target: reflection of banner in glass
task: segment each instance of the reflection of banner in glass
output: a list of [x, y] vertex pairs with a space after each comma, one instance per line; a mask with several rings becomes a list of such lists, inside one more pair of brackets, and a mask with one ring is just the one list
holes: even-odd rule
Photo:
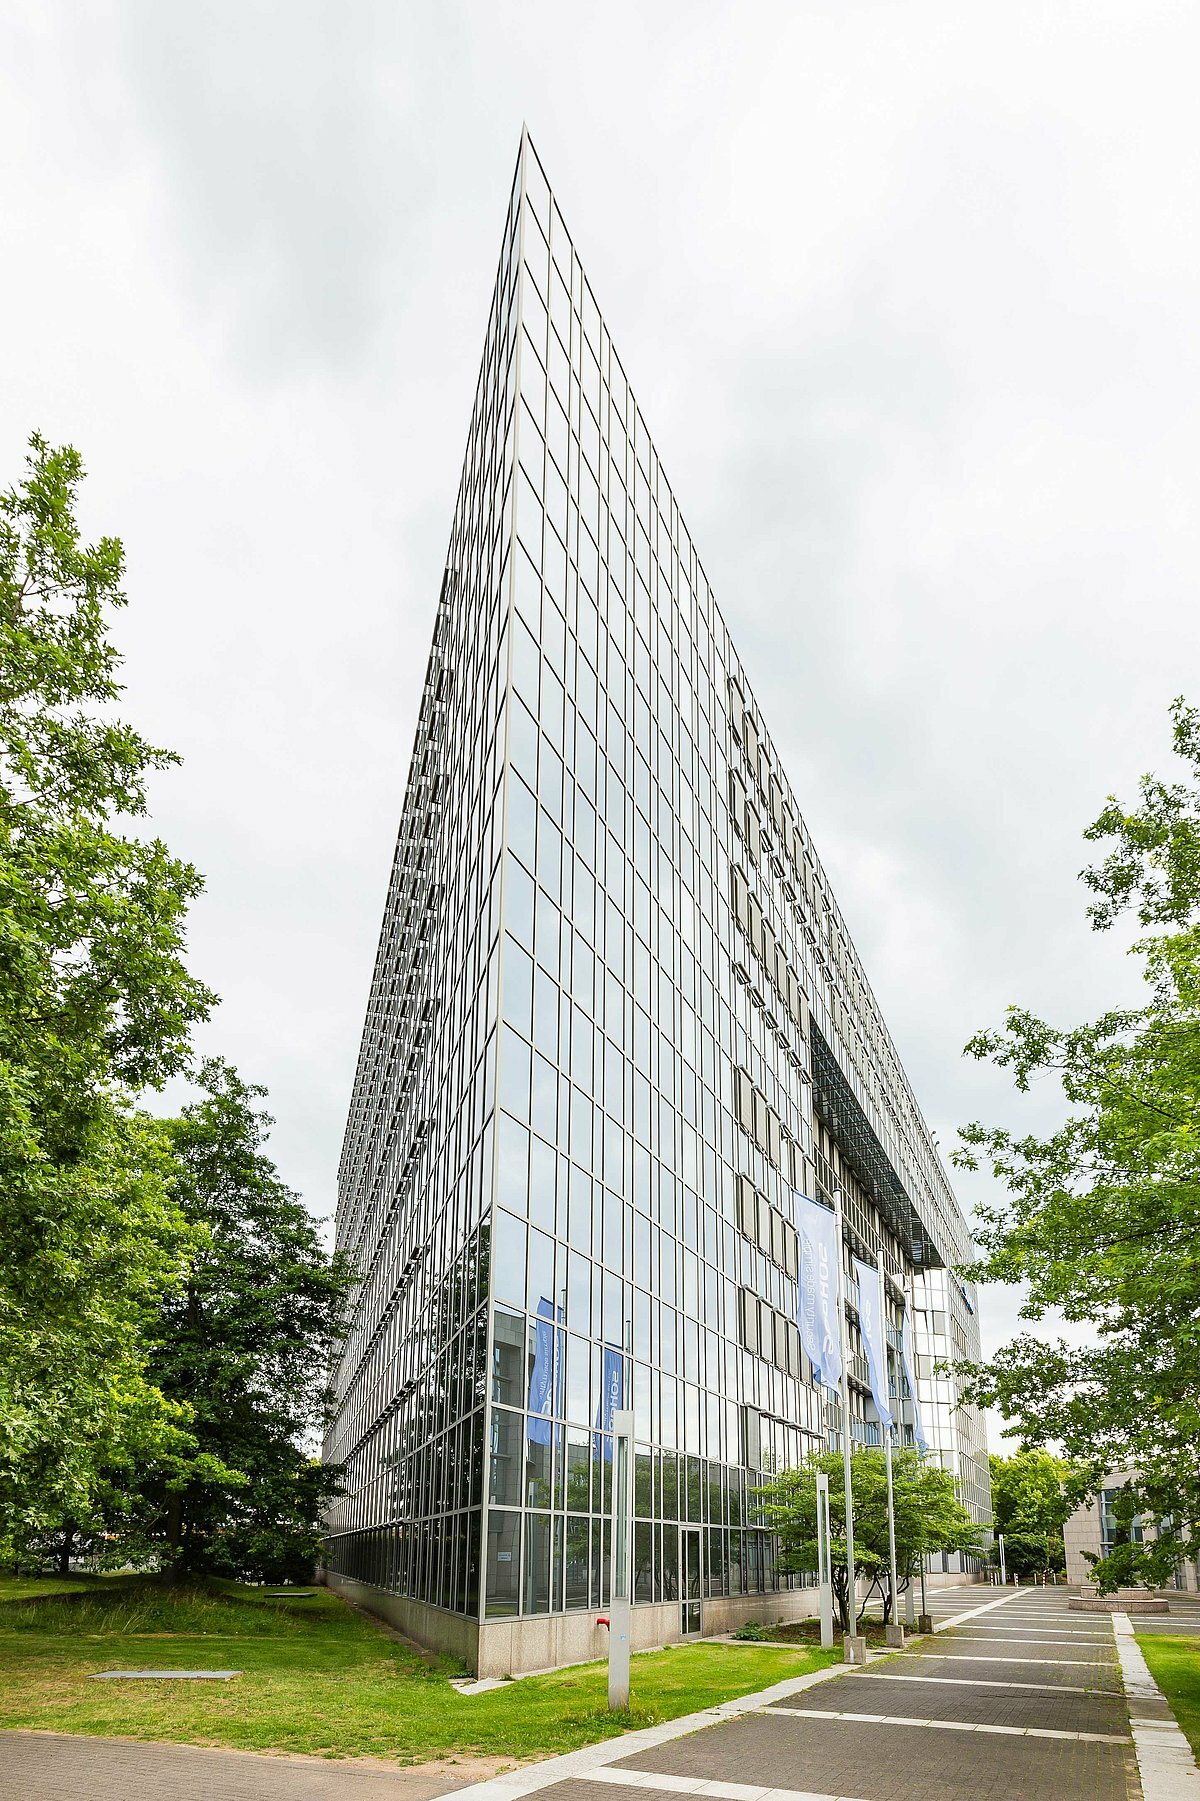
[[901, 1358], [910, 1393], [913, 1412], [914, 1440], [920, 1451], [925, 1452], [928, 1447], [921, 1417], [917, 1391], [915, 1361], [912, 1342], [911, 1309], [906, 1305], [901, 1325]]
[[857, 1282], [860, 1329], [867, 1361], [871, 1391], [883, 1428], [890, 1429], [895, 1425], [890, 1402], [882, 1302], [882, 1279], [878, 1267], [854, 1258], [853, 1264]]
[[[551, 1420], [556, 1410], [555, 1400], [562, 1387], [562, 1340], [554, 1322], [563, 1320], [563, 1310], [542, 1296], [538, 1304], [535, 1328], [535, 1355], [529, 1382], [527, 1436], [529, 1442], [546, 1445], [551, 1443]], [[559, 1434], [556, 1428], [554, 1436], [557, 1443]]]
[[832, 1389], [838, 1389], [842, 1375], [839, 1286], [841, 1262], [838, 1222], [833, 1212], [797, 1191], [797, 1223], [801, 1244], [798, 1321], [803, 1346], [813, 1365], [816, 1381]]
[[624, 1357], [620, 1348], [605, 1344], [603, 1348], [601, 1394], [596, 1416], [593, 1456], [609, 1461], [612, 1457], [613, 1414], [624, 1407]]

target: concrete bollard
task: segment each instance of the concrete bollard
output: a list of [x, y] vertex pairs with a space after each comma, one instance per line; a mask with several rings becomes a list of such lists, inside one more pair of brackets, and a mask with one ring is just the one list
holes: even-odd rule
[[906, 1643], [904, 1627], [898, 1623], [888, 1623], [885, 1628], [885, 1642], [888, 1647], [903, 1649]]
[[918, 1618], [918, 1630], [919, 1634], [931, 1634], [934, 1628], [932, 1615], [927, 1612], [922, 1612]]
[[864, 1636], [847, 1634], [843, 1638], [843, 1653], [844, 1661], [851, 1665], [862, 1666], [866, 1664], [866, 1641]]

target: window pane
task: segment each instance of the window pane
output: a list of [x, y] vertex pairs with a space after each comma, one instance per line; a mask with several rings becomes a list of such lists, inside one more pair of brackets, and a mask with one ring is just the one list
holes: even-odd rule
[[492, 1256], [493, 1278], [493, 1291], [496, 1299], [522, 1307], [525, 1295], [525, 1272], [527, 1228], [525, 1222], [498, 1208], [494, 1216]]
[[488, 1618], [516, 1614], [519, 1604], [518, 1590], [521, 1513], [496, 1511], [489, 1511], [486, 1559], [486, 1611]]
[[524, 1590], [524, 1613], [544, 1613], [550, 1611], [550, 1557], [551, 1521], [549, 1515], [532, 1513], [526, 1517]]
[[[498, 1201], [514, 1213], [525, 1214], [528, 1209], [529, 1175], [529, 1135], [527, 1129], [503, 1113], [498, 1118], [496, 1132], [496, 1176]], [[495, 1290], [497, 1297], [521, 1304], [524, 1300], [523, 1286], [518, 1291], [502, 1290], [498, 1285]], [[497, 1265], [502, 1253], [497, 1248]], [[497, 1283], [501, 1280], [498, 1268]]]
[[489, 1501], [502, 1504], [520, 1504], [521, 1497], [524, 1415], [497, 1407], [492, 1410], [492, 1443], [489, 1490]]
[[498, 1092], [501, 1105], [518, 1120], [528, 1121], [530, 1112], [531, 1051], [524, 1038], [506, 1024], [502, 1029], [498, 1055], [499, 1062]]

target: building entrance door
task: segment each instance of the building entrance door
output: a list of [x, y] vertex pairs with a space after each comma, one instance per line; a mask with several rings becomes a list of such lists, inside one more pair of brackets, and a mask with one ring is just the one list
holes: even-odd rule
[[681, 1607], [681, 1632], [686, 1636], [701, 1634], [701, 1556], [702, 1538], [701, 1529], [697, 1527], [682, 1527], [680, 1534], [680, 1552], [681, 1560], [680, 1583]]

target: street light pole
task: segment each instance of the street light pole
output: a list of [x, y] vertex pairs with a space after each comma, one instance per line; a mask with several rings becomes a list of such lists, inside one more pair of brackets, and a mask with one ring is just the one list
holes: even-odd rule
[[630, 1700], [630, 1670], [633, 1467], [634, 1453], [634, 1416], [631, 1410], [613, 1409], [612, 1420], [611, 1597], [609, 1607], [608, 1705], [611, 1710], [628, 1709]]
[[834, 1639], [833, 1624], [829, 1499], [829, 1476], [819, 1472], [816, 1477], [817, 1499], [818, 1570], [819, 1578], [821, 1645], [824, 1650], [832, 1649]]

